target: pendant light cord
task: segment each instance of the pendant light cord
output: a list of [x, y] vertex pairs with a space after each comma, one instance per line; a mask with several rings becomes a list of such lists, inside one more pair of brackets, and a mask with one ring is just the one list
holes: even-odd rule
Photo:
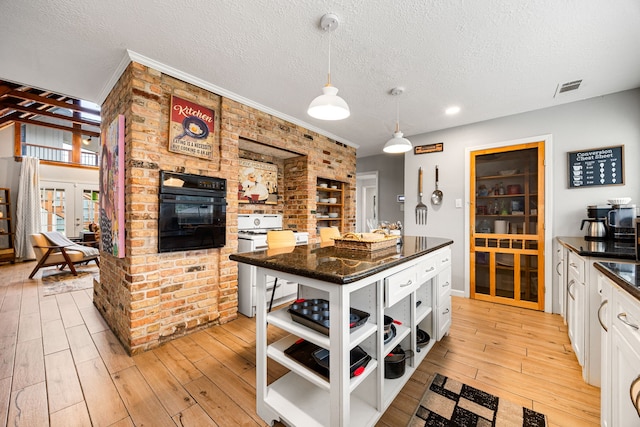
[[397, 97], [397, 112], [396, 123], [396, 127], [395, 131], [396, 133], [400, 131], [399, 124], [399, 100]]
[[331, 25], [329, 25], [325, 31], [329, 31], [329, 45], [328, 72], [328, 79], [327, 86], [331, 86], [331, 53], [332, 41], [331, 36], [332, 32], [331, 29]]

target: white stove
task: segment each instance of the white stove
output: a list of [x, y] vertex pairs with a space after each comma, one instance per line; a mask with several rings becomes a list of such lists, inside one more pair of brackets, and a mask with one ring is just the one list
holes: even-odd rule
[[[238, 214], [238, 252], [248, 252], [267, 249], [266, 235], [269, 230], [282, 230], [282, 215], [276, 214]], [[254, 317], [256, 310], [256, 267], [242, 263], [238, 264], [238, 311], [249, 317]], [[297, 294], [297, 283], [278, 279], [273, 305], [276, 306], [295, 299]], [[296, 239], [296, 245], [303, 245], [308, 244], [309, 232], [294, 232]], [[270, 300], [275, 279], [267, 276], [267, 301]]]

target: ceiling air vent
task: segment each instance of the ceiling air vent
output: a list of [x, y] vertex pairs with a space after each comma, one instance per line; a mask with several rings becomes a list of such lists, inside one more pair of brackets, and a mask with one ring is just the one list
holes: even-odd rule
[[556, 95], [562, 93], [570, 91], [577, 90], [580, 86], [582, 82], [582, 80], [577, 80], [569, 82], [568, 82], [557, 86]]

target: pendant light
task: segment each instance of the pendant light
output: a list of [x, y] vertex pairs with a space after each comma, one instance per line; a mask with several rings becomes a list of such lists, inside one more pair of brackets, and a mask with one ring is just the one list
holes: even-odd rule
[[[312, 117], [323, 120], [341, 120], [349, 117], [350, 113], [348, 105], [342, 98], [337, 95], [338, 89], [331, 85], [331, 36], [330, 34], [329, 45], [329, 62], [327, 83], [323, 88], [323, 94], [315, 98], [309, 106], [307, 113]], [[320, 25], [321, 29], [330, 33], [338, 27], [339, 23], [338, 17], [334, 14], [328, 13], [321, 18]]]
[[[383, 149], [384, 153], [402, 153], [410, 151], [412, 149], [412, 145], [410, 141], [403, 137], [403, 133], [400, 132], [399, 123], [399, 99], [397, 102], [397, 109], [396, 126], [395, 131], [392, 138], [388, 140]], [[398, 96], [404, 92], [404, 88], [399, 87], [391, 89], [390, 94], [394, 96]]]

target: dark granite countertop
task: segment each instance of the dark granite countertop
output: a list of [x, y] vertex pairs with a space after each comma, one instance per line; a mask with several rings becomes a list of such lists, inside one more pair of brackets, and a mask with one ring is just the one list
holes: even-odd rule
[[279, 249], [231, 254], [230, 259], [235, 261], [337, 284], [348, 284], [442, 248], [452, 244], [452, 239], [418, 236], [403, 236], [403, 244], [371, 252], [344, 249], [318, 244], [297, 246], [293, 248]]
[[611, 240], [597, 241], [593, 241], [587, 240], [582, 237], [557, 237], [558, 241], [562, 244], [580, 255], [584, 256], [632, 260], [636, 260], [634, 242], [619, 242]]
[[617, 284], [624, 290], [636, 298], [640, 300], [640, 264], [619, 263], [613, 262], [594, 262], [594, 267]]

